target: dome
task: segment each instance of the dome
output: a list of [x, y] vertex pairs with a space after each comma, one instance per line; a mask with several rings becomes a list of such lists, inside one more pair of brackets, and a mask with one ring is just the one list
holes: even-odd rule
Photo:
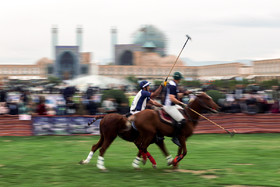
[[155, 48], [155, 52], [159, 53], [161, 56], [165, 56], [166, 41], [166, 37], [165, 34], [155, 27], [151, 25], [147, 25], [140, 28], [140, 29], [135, 32], [133, 39], [133, 44], [141, 45], [144, 48]]

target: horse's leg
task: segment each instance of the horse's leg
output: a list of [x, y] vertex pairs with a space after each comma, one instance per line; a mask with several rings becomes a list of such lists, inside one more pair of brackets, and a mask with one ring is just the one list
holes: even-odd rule
[[[132, 165], [135, 169], [139, 169], [139, 167], [140, 169], [139, 164], [141, 160], [144, 166], [145, 165], [147, 160], [147, 156], [148, 157], [154, 168], [155, 168], [157, 164], [156, 163], [155, 159], [153, 157], [149, 152], [145, 153], [139, 150], [137, 155], [135, 159], [133, 160]], [[173, 158], [171, 161], [172, 163]], [[142, 155], [142, 160], [141, 158]]]
[[155, 160], [149, 152], [147, 151], [146, 153], [142, 153], [146, 155], [152, 164], [152, 167], [155, 168], [157, 167], [156, 161]]
[[156, 144], [160, 149], [163, 153], [166, 158], [167, 163], [168, 167], [170, 165], [172, 165], [173, 159], [173, 158], [168, 152], [165, 145], [163, 140], [159, 141], [157, 141]]
[[[137, 155], [135, 159], [133, 160], [132, 164], [133, 168], [137, 169], [141, 169], [140, 168], [139, 164], [141, 160], [141, 155], [142, 155], [140, 150], [139, 150]], [[145, 156], [145, 160], [143, 157], [143, 162], [142, 160], [143, 164], [145, 164], [147, 159]]]
[[155, 133], [147, 132], [143, 133], [145, 134], [145, 138], [140, 136], [138, 137], [138, 141], [135, 142], [137, 142], [136, 144], [139, 150], [143, 157], [147, 156], [153, 165], [153, 168], [156, 168], [156, 162], [155, 160], [147, 150], [147, 148], [150, 144], [152, 140], [155, 135]]
[[178, 148], [178, 154], [174, 159], [172, 165], [173, 163], [174, 168], [177, 168], [178, 167], [178, 163], [186, 156], [187, 152], [187, 148], [186, 143], [184, 138], [184, 141], [180, 141], [181, 145], [181, 146], [182, 147]]
[[117, 134], [112, 135], [104, 136], [104, 141], [102, 145], [100, 150], [98, 151], [100, 152], [98, 157], [97, 164], [97, 168], [99, 168], [101, 170], [105, 171], [106, 169], [104, 163], [104, 155], [106, 150], [111, 144], [114, 140], [116, 138]]
[[103, 135], [101, 134], [100, 138], [97, 144], [94, 144], [91, 149], [90, 153], [89, 153], [87, 158], [85, 159], [87, 160], [82, 160], [78, 163], [83, 164], [88, 164], [92, 158], [92, 157], [96, 150], [100, 148], [103, 143], [104, 139]]

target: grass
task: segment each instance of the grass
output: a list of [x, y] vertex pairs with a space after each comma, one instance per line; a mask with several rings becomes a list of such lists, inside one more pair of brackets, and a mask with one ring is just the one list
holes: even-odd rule
[[[131, 162], [135, 157], [137, 150], [134, 145], [119, 138], [115, 140], [105, 155], [105, 165], [109, 171], [105, 173], [99, 171], [96, 167], [96, 162], [98, 153], [95, 153], [91, 162], [87, 165], [78, 165], [79, 161], [86, 158], [90, 150], [92, 144], [97, 142], [99, 136], [48, 136], [26, 137], [0, 137], [0, 186], [29, 186], [63, 186], [68, 187], [75, 186], [100, 186], [104, 187], [111, 186], [182, 186], [229, 186], [233, 185], [256, 186], [280, 186], [280, 134], [237, 134], [234, 138], [230, 138], [229, 135], [221, 134], [212, 134], [210, 135], [193, 135], [188, 141], [188, 155], [181, 161], [179, 166], [180, 170], [176, 172], [166, 165], [165, 159], [158, 148], [154, 145], [149, 146], [149, 150], [156, 160], [158, 165], [158, 169], [153, 169], [148, 162], [140, 171], [134, 170], [131, 166]], [[176, 146], [171, 142], [169, 138], [166, 139], [167, 148], [174, 157], [177, 151]]]

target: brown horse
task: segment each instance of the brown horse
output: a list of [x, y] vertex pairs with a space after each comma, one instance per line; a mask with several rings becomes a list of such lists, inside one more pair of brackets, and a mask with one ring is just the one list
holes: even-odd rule
[[[93, 145], [89, 154], [86, 160], [80, 161], [80, 164], [88, 164], [90, 161], [94, 153], [100, 148], [97, 163], [97, 167], [102, 170], [106, 170], [104, 163], [104, 156], [105, 152], [117, 136], [118, 136], [127, 141], [133, 142], [137, 139], [139, 135], [138, 131], [131, 127], [130, 123], [127, 122], [127, 118], [125, 116], [115, 113], [111, 113], [113, 114], [108, 114], [104, 116], [104, 117], [100, 122], [100, 138], [97, 144]], [[137, 157], [133, 160], [132, 166], [137, 169], [139, 168], [140, 157], [143, 157], [142, 163], [145, 164], [147, 157], [152, 163], [154, 168], [156, 168], [156, 163], [154, 159], [149, 152], [145, 152], [139, 151]], [[163, 139], [157, 139], [156, 136], [151, 140], [151, 143], [155, 143], [161, 150], [166, 157], [168, 165], [171, 165], [173, 160], [172, 156], [168, 154]], [[96, 120], [93, 121], [92, 123]]]
[[[212, 98], [205, 93], [200, 93], [202, 94], [197, 95], [195, 99], [186, 107], [184, 108], [186, 123], [182, 128], [178, 137], [181, 145], [178, 149], [177, 155], [172, 162], [173, 166], [177, 167], [178, 162], [184, 158], [187, 153], [186, 141], [188, 137], [192, 135], [195, 128], [198, 123], [199, 115], [193, 111], [200, 113], [204, 110], [208, 110], [213, 112], [217, 112], [218, 106], [212, 99]], [[135, 143], [139, 150], [145, 153], [147, 151], [147, 147], [152, 143], [153, 138], [156, 134], [160, 134], [161, 136], [165, 136], [172, 137], [174, 129], [171, 125], [167, 125], [161, 122], [156, 111], [148, 109], [135, 114], [135, 125], [139, 132], [139, 135], [136, 140]]]

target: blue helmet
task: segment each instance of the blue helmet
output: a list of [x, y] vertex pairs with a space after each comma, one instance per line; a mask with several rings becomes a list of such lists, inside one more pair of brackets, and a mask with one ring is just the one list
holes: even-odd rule
[[142, 89], [150, 85], [151, 83], [145, 80], [143, 81], [141, 81], [139, 85], [141, 89]]

